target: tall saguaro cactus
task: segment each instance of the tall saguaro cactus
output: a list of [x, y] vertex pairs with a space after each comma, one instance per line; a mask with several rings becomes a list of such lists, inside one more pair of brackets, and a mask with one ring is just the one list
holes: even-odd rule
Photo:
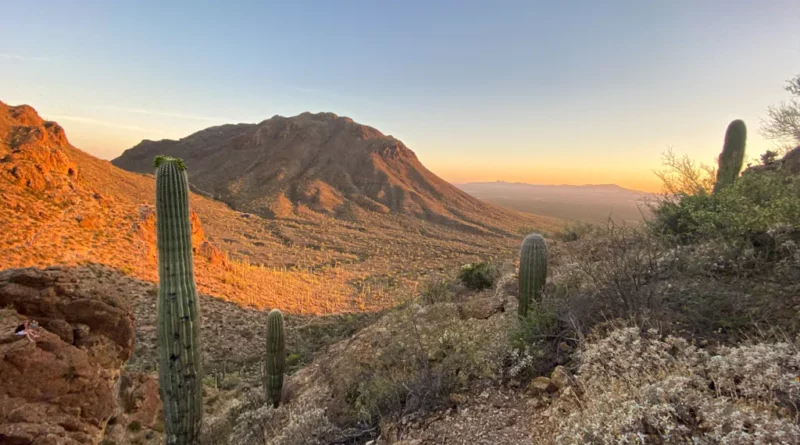
[[540, 234], [535, 233], [527, 236], [523, 241], [520, 251], [520, 261], [518, 278], [519, 280], [519, 307], [518, 312], [521, 317], [526, 317], [529, 308], [532, 301], [541, 299], [541, 293], [545, 283], [547, 274], [547, 248], [545, 240]]
[[272, 401], [274, 408], [278, 407], [282, 398], [282, 390], [285, 360], [284, 324], [282, 314], [279, 309], [272, 309], [268, 315], [267, 323], [266, 368], [264, 378], [264, 384], [268, 400]]
[[715, 193], [724, 188], [733, 184], [737, 179], [742, 168], [744, 158], [747, 133], [745, 123], [741, 120], [734, 120], [729, 125], [726, 132], [723, 149], [718, 159], [718, 167], [717, 176], [713, 191]]
[[181, 159], [159, 156], [154, 161], [156, 172], [156, 217], [159, 270], [159, 291], [157, 307], [158, 314], [157, 327], [159, 358], [159, 388], [165, 414], [166, 443], [170, 445], [194, 445], [198, 442], [202, 412], [202, 376], [199, 337], [199, 311], [193, 268], [188, 180], [184, 163]]

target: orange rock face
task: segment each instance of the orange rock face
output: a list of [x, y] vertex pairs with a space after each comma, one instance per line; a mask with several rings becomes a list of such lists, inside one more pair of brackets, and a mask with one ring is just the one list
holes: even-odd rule
[[[151, 262], [157, 262], [157, 255], [156, 215], [155, 210], [152, 206], [146, 205], [139, 208], [139, 220], [136, 225], [135, 232], [140, 240], [147, 246], [148, 256]], [[207, 259], [212, 264], [224, 264], [226, 260], [225, 256], [214, 246], [206, 240], [204, 231], [198, 215], [192, 210], [190, 214], [190, 219], [192, 230], [191, 236], [193, 253]]]
[[[14, 269], [0, 272], [0, 307], [5, 307], [0, 312], [0, 432], [0, 444], [97, 444], [102, 438], [103, 430], [116, 409], [113, 387], [119, 377], [120, 367], [132, 353], [134, 342], [134, 322], [132, 313], [123, 300], [111, 295], [99, 295], [77, 290], [68, 269], [50, 268], [46, 270], [30, 269]], [[14, 334], [15, 328], [28, 318], [41, 322], [40, 336], [35, 343]]]
[[158, 381], [156, 377], [151, 375], [140, 373], [124, 374], [120, 380], [120, 388], [119, 392], [122, 411], [127, 414], [129, 420], [140, 422], [141, 425], [147, 428], [154, 428], [161, 412], [162, 408], [158, 387]]
[[38, 116], [33, 108], [24, 105], [12, 107], [0, 103], [0, 108], [7, 108], [8, 121], [4, 117], [0, 123], [0, 132], [8, 135], [1, 141], [7, 147], [0, 150], [0, 165], [3, 173], [9, 176], [12, 182], [35, 191], [41, 191], [51, 188], [65, 188], [70, 186], [70, 181], [78, 179], [78, 166], [60, 148], [68, 144], [63, 128], [54, 122], [45, 121]]

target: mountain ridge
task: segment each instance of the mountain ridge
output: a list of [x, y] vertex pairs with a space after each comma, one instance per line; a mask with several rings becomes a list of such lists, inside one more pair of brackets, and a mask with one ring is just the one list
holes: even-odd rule
[[547, 188], [570, 188], [587, 189], [608, 190], [628, 192], [639, 193], [649, 195], [654, 193], [622, 186], [614, 183], [600, 184], [544, 184], [509, 181], [498, 180], [496, 181], [474, 181], [454, 183], [453, 185], [460, 187], [498, 185], [525, 186]]
[[307, 112], [291, 117], [274, 116], [255, 124], [229, 124], [211, 127], [176, 140], [143, 141], [123, 153], [111, 163], [132, 172], [149, 173], [151, 158], [158, 153], [182, 158], [194, 173], [192, 184], [234, 208], [272, 219], [278, 218], [311, 217], [315, 213], [351, 220], [368, 219], [368, 214], [409, 216], [426, 221], [494, 235], [507, 236], [514, 232], [507, 227], [537, 223], [529, 216], [480, 201], [432, 173], [403, 142], [374, 128], [330, 112], [314, 113]]

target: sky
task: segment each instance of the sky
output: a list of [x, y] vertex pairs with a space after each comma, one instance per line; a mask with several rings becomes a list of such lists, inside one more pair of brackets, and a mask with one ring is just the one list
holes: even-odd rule
[[753, 158], [775, 145], [758, 132], [768, 106], [789, 98], [782, 86], [800, 70], [800, 2], [793, 0], [749, 1], [491, 1], [228, 1], [43, 1], [2, 1], [0, 19], [0, 101], [13, 105], [28, 104], [64, 127], [72, 144], [98, 157], [111, 160], [143, 139], [176, 139], [217, 124], [261, 121], [273, 116], [328, 111], [374, 127], [403, 141], [431, 171], [454, 183], [501, 180], [543, 184], [613, 184], [649, 191], [660, 189], [654, 173], [668, 148], [708, 164], [716, 161], [728, 122], [739, 117], [749, 125], [748, 156]]

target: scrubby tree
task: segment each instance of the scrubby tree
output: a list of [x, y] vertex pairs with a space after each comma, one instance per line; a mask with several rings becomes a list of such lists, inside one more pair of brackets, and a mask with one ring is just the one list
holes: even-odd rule
[[795, 144], [800, 144], [800, 74], [792, 79], [788, 80], [785, 89], [791, 96], [790, 100], [784, 101], [777, 105], [768, 107], [767, 113], [767, 117], [762, 124], [762, 132], [768, 138], [783, 141], [790, 141]]

